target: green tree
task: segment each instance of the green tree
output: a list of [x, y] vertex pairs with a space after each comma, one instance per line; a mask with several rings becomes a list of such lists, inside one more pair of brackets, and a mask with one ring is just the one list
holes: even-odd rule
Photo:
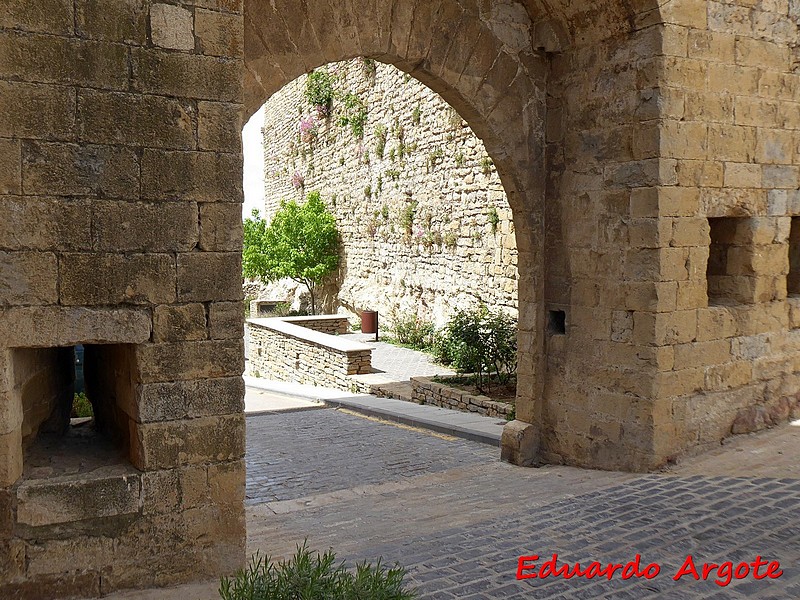
[[306, 204], [298, 205], [295, 201], [283, 202], [269, 224], [254, 210], [252, 219], [246, 219], [244, 225], [243, 273], [245, 277], [256, 278], [269, 282], [288, 277], [306, 286], [310, 294], [312, 314], [316, 314], [316, 293], [324, 278], [337, 269], [339, 262], [339, 241], [334, 217], [327, 210], [317, 191], [307, 194]]

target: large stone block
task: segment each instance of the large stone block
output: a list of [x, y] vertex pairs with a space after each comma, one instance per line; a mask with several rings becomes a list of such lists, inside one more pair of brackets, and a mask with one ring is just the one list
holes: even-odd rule
[[239, 15], [206, 10], [198, 9], [195, 12], [195, 33], [198, 40], [199, 49], [203, 54], [227, 57], [239, 57], [243, 56], [244, 35], [243, 31], [243, 18]]
[[21, 429], [17, 428], [9, 433], [0, 434], [0, 488], [5, 487], [9, 487], [15, 483], [22, 474], [23, 468], [22, 439]]
[[183, 302], [191, 302], [196, 301], [203, 302], [225, 300], [242, 300], [243, 296], [242, 288], [241, 253], [233, 253], [195, 252], [178, 255], [177, 267], [178, 287], [178, 299]]
[[241, 88], [242, 66], [240, 62], [215, 57], [192, 54], [159, 52], [154, 50], [136, 49], [133, 53], [133, 84], [136, 90], [146, 93], [225, 102], [241, 102], [242, 92]]
[[236, 104], [212, 102], [198, 102], [198, 134], [199, 148], [205, 150], [211, 150], [223, 152], [240, 153], [242, 148], [241, 141], [242, 119], [242, 110], [240, 105]]
[[141, 385], [138, 403], [138, 413], [133, 416], [142, 422], [150, 422], [169, 421], [243, 412], [244, 408], [244, 382], [240, 376], [215, 379], [206, 379]]
[[132, 198], [137, 197], [139, 190], [139, 162], [136, 153], [130, 149], [113, 146], [104, 146], [69, 144], [58, 144], [35, 142], [24, 142], [22, 151], [23, 185], [27, 194], [76, 196], [98, 196]]
[[147, 18], [147, 4], [145, 0], [84, 0], [76, 4], [76, 15], [75, 20], [76, 32], [83, 37], [140, 45], [144, 44], [146, 40]]
[[187, 465], [236, 460], [244, 457], [245, 447], [245, 428], [244, 415], [241, 414], [162, 423], [135, 424], [133, 436], [132, 461], [139, 470], [148, 471]]
[[122, 304], [167, 304], [175, 301], [175, 265], [173, 256], [164, 254], [63, 254], [60, 258], [59, 270], [60, 276], [60, 302], [64, 305], [83, 305], [88, 306]]
[[148, 147], [189, 149], [194, 147], [194, 130], [195, 110], [190, 102], [178, 99], [139, 94], [114, 93], [83, 89], [78, 92], [77, 124], [82, 140], [90, 143], [131, 145]]
[[185, 8], [171, 4], [159, 3], [153, 3], [150, 7], [150, 23], [151, 39], [154, 45], [169, 49], [184, 50], [194, 50], [195, 45], [193, 13]]
[[240, 203], [242, 199], [242, 159], [240, 154], [219, 154], [207, 152], [169, 152], [145, 149], [142, 161], [142, 194], [144, 198], [156, 200], [188, 200], [202, 202], [233, 202]]
[[42, 0], [34, 2], [30, 0], [6, 0], [0, 13], [0, 27], [12, 29], [16, 28], [26, 31], [44, 32], [63, 35], [72, 33], [74, 23], [73, 8], [74, 4], [72, 0]]
[[174, 381], [182, 381], [205, 378], [239, 377], [244, 372], [244, 363], [243, 340], [226, 340], [222, 341], [200, 341], [160, 344], [146, 344], [136, 348], [142, 383], [154, 383]]
[[14, 106], [14, 110], [0, 110], [0, 136], [26, 138], [49, 139], [70, 139], [74, 134], [75, 95], [73, 89], [67, 87], [0, 81], [0, 104], [7, 107]]
[[198, 206], [193, 202], [167, 202], [153, 203], [131, 202], [95, 202], [93, 206], [93, 230], [95, 250], [103, 252], [178, 252], [191, 250], [198, 244]]
[[209, 332], [211, 339], [238, 339], [242, 337], [243, 333], [243, 308], [241, 302], [215, 302], [210, 304], [209, 311]]
[[0, 212], [5, 218], [0, 221], [0, 249], [13, 250], [90, 250], [92, 246], [91, 235], [91, 202], [69, 199], [54, 199], [25, 196], [5, 196], [0, 199]]
[[38, 252], [0, 252], [0, 306], [53, 304], [57, 301], [58, 271], [56, 256], [50, 253]]
[[127, 49], [123, 46], [104, 42], [76, 40], [62, 37], [0, 33], [0, 76], [6, 78], [68, 85], [72, 84], [95, 88], [126, 89], [128, 85], [128, 62]]
[[19, 194], [21, 190], [21, 159], [20, 144], [18, 140], [0, 139], [0, 194]]
[[238, 203], [202, 203], [200, 207], [200, 233], [199, 248], [205, 251], [220, 252], [239, 251], [243, 243], [243, 234], [241, 208]]
[[73, 346], [79, 344], [136, 344], [148, 341], [151, 336], [151, 316], [146, 310], [69, 307], [52, 306], [48, 307], [28, 307], [12, 308], [0, 311], [0, 336], [9, 347], [44, 347]]
[[153, 314], [153, 340], [158, 343], [163, 342], [170, 342], [200, 340], [207, 338], [206, 310], [204, 304], [190, 304], [186, 305], [168, 305], [155, 307]]

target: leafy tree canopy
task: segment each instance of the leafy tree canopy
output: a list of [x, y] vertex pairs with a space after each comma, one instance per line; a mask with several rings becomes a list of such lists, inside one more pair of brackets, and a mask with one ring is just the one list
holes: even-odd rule
[[259, 279], [268, 283], [283, 278], [290, 278], [306, 286], [311, 296], [312, 312], [316, 313], [316, 290], [325, 277], [337, 269], [339, 263], [338, 236], [334, 217], [327, 210], [317, 191], [308, 194], [305, 204], [299, 205], [295, 201], [283, 202], [269, 224], [254, 210], [251, 218], [244, 221], [243, 273], [245, 277]]

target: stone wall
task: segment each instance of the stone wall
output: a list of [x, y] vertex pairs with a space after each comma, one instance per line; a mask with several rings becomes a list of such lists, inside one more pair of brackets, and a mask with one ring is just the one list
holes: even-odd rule
[[[343, 241], [343, 265], [338, 280], [338, 301], [331, 308], [341, 307], [352, 312], [372, 308], [387, 316], [394, 307], [443, 323], [454, 308], [484, 302], [516, 314], [516, 244], [510, 208], [499, 177], [484, 146], [458, 114], [436, 93], [391, 65], [358, 59], [321, 68], [335, 77], [337, 94], [328, 117], [320, 116], [305, 98], [306, 75], [290, 83], [266, 102], [264, 128], [266, 216], [273, 215], [282, 199], [301, 199], [306, 192], [318, 189], [335, 216]], [[354, 135], [349, 127], [338, 124], [345, 111], [343, 95], [354, 94], [363, 102], [367, 116], [363, 137]], [[314, 125], [310, 133], [300, 133], [301, 121]]]
[[[350, 376], [371, 373], [371, 346], [332, 336], [329, 331], [338, 332], [337, 322], [308, 319], [295, 319], [271, 318], [267, 319], [248, 319], [247, 324], [249, 335], [249, 370], [252, 375], [269, 379], [321, 386], [350, 391], [354, 384]], [[340, 319], [339, 322], [347, 323], [346, 319]], [[322, 325], [321, 330], [316, 328]]]
[[513, 414], [514, 406], [508, 403], [493, 401], [489, 397], [481, 395], [473, 395], [454, 387], [449, 386], [445, 383], [436, 382], [432, 378], [424, 377], [411, 377], [412, 397], [415, 402], [466, 412], [472, 412], [491, 417], [506, 418]]
[[[241, 120], [243, 44], [242, 3], [236, 0], [164, 2], [147, 0], [8, 0], [0, 11], [0, 262], [0, 598], [92, 596], [122, 588], [165, 585], [232, 572], [244, 563], [244, 449], [241, 254]], [[103, 353], [85, 365], [97, 378], [98, 423], [106, 435], [86, 436], [70, 429], [51, 453], [41, 451], [49, 420], [65, 428], [56, 395], [70, 401], [73, 347], [80, 343]], [[116, 433], [123, 441], [109, 446], [109, 462], [96, 462]]]

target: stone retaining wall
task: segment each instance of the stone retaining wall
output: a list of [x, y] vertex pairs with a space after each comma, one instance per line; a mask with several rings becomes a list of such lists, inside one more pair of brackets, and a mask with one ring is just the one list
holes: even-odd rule
[[[249, 367], [251, 375], [282, 381], [288, 381], [334, 388], [349, 391], [352, 384], [350, 376], [371, 373], [371, 347], [333, 336], [328, 332], [340, 332], [343, 321], [345, 328], [348, 320], [344, 317], [324, 318], [309, 318], [300, 317], [288, 319], [278, 318], [248, 320], [250, 340], [249, 347]], [[327, 331], [314, 330], [315, 326]]]
[[470, 394], [460, 389], [436, 382], [432, 378], [422, 377], [413, 377], [411, 381], [413, 390], [412, 397], [415, 402], [468, 412], [474, 412], [491, 417], [506, 418], [514, 412], [514, 406], [508, 403], [492, 401], [488, 396]]

